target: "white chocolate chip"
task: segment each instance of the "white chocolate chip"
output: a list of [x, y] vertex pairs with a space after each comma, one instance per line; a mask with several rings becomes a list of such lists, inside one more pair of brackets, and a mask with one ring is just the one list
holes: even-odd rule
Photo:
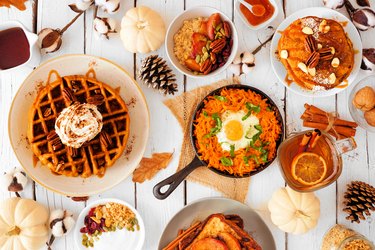
[[288, 57], [288, 51], [286, 50], [281, 50], [280, 53], [280, 57], [283, 59], [287, 59]]
[[316, 68], [307, 68], [308, 72], [311, 76], [315, 76], [316, 74]]
[[330, 47], [331, 51], [331, 54], [335, 54], [335, 48], [334, 47]]
[[331, 73], [328, 78], [329, 79], [329, 83], [332, 84], [334, 84], [336, 81], [336, 75], [333, 73]]
[[330, 30], [330, 26], [325, 26], [323, 31], [324, 33], [328, 33]]
[[332, 59], [331, 63], [332, 67], [337, 68], [340, 64], [340, 60], [336, 57]]
[[304, 63], [300, 62], [299, 64], [298, 62], [298, 66], [297, 64], [298, 68], [300, 68], [304, 73], [308, 73], [307, 68], [307, 67]]
[[307, 26], [303, 28], [302, 31], [304, 34], [311, 35], [313, 34], [313, 30], [309, 27], [307, 27]]
[[317, 47], [319, 51], [321, 48], [322, 50], [322, 44], [318, 43]]

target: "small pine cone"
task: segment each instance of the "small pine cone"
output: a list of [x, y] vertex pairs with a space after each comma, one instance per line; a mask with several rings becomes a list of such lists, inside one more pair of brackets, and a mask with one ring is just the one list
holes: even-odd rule
[[367, 183], [359, 181], [354, 181], [347, 185], [347, 190], [344, 195], [344, 202], [345, 207], [343, 211], [349, 214], [345, 219], [352, 221], [350, 222], [355, 222], [360, 223], [360, 220], [364, 220], [366, 219], [365, 215], [370, 217], [371, 213], [370, 210], [375, 211], [375, 188]]
[[165, 95], [170, 94], [174, 95], [177, 90], [177, 85], [175, 75], [167, 64], [165, 60], [157, 55], [151, 55], [143, 60], [141, 67], [139, 71], [138, 78], [141, 80], [150, 88], [158, 89], [159, 91]]

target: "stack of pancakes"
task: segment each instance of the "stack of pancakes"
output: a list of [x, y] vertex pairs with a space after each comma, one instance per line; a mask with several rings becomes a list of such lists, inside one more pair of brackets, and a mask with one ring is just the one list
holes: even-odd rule
[[334, 88], [346, 80], [352, 71], [354, 63], [354, 52], [352, 43], [346, 34], [341, 24], [335, 20], [318, 18], [319, 17], [309, 16], [297, 20], [290, 24], [286, 30], [284, 30], [278, 44], [278, 51], [281, 61], [287, 70], [288, 78], [299, 85], [303, 88], [311, 90], [326, 90]]

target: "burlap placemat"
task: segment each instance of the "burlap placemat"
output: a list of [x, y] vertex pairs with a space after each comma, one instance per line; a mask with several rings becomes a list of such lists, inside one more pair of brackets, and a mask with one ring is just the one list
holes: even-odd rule
[[[232, 84], [240, 84], [239, 78], [230, 78], [232, 79], [222, 80], [209, 85], [197, 88], [188, 92], [186, 92], [179, 96], [164, 101], [164, 103], [173, 113], [179, 122], [184, 132], [181, 154], [177, 171], [183, 168], [191, 162], [195, 155], [193, 147], [190, 141], [190, 120], [194, 111], [201, 100], [210, 92], [220, 87]], [[202, 184], [213, 188], [221, 192], [228, 197], [239, 201], [244, 202], [246, 198], [250, 181], [250, 178], [238, 178], [238, 179], [221, 176], [208, 169], [206, 166], [195, 170], [186, 178], [188, 180]]]

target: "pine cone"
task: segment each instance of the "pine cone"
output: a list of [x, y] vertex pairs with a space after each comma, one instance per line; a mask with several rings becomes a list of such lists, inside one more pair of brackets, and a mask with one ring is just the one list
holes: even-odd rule
[[151, 55], [143, 60], [139, 73], [139, 79], [143, 81], [150, 88], [158, 89], [163, 95], [170, 94], [174, 95], [177, 90], [177, 85], [175, 76], [172, 71], [167, 64], [165, 60], [157, 55]]
[[343, 202], [345, 206], [344, 211], [349, 214], [346, 218], [347, 220], [351, 220], [351, 222], [355, 222], [360, 223], [360, 220], [366, 220], [365, 215], [370, 217], [371, 213], [370, 210], [375, 211], [375, 188], [367, 183], [359, 181], [354, 181], [347, 185], [347, 190], [344, 195], [345, 202]]

